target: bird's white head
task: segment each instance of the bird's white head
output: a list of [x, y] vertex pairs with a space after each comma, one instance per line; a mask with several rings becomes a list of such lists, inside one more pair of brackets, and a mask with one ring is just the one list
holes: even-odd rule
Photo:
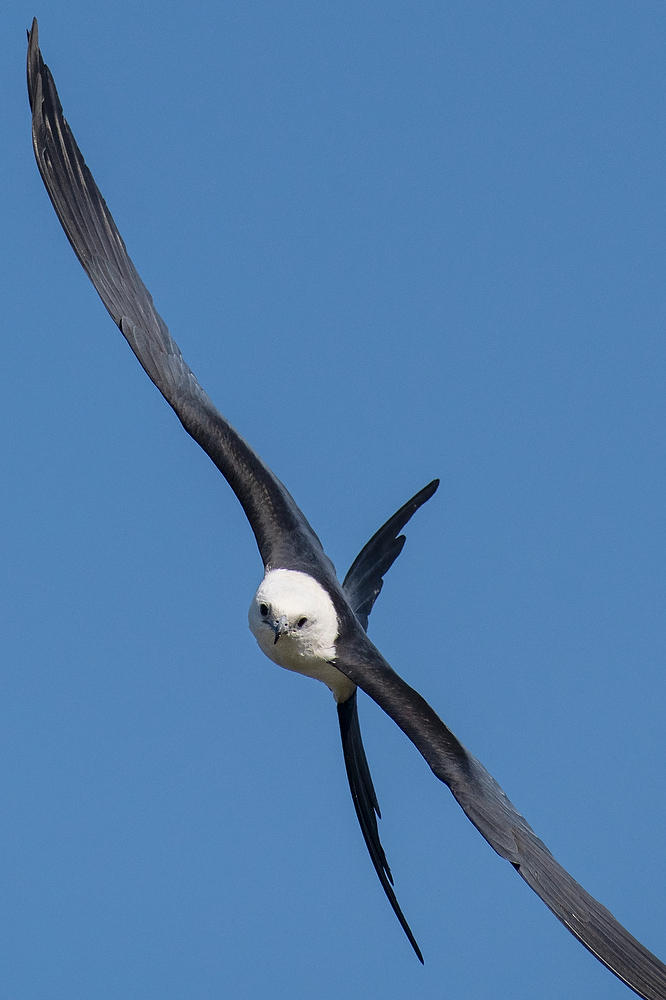
[[344, 700], [354, 689], [354, 685], [329, 662], [337, 655], [335, 645], [339, 629], [338, 618], [331, 598], [322, 585], [306, 573], [285, 569], [275, 569], [267, 572], [252, 601], [248, 615], [249, 626], [263, 652], [279, 666], [322, 680], [333, 692], [337, 700]]
[[267, 573], [257, 591], [250, 606], [248, 618], [250, 628], [263, 651], [272, 659], [281, 665], [285, 665], [285, 659], [308, 660], [331, 660], [335, 655], [335, 642], [338, 632], [338, 620], [331, 598], [323, 587], [313, 578], [306, 573], [285, 569], [274, 569]]

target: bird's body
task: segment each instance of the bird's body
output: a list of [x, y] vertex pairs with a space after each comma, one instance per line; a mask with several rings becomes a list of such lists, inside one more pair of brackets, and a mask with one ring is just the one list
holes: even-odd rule
[[40, 54], [36, 20], [28, 37], [28, 79], [35, 157], [48, 194], [74, 251], [142, 367], [176, 413], [184, 427], [215, 463], [240, 501], [257, 543], [266, 574], [250, 606], [249, 624], [263, 651], [279, 665], [322, 681], [332, 690], [336, 701], [345, 764], [353, 802], [371, 860], [390, 903], [418, 958], [422, 955], [394, 895], [392, 877], [378, 836], [379, 809], [362, 743], [357, 710], [357, 686], [375, 700], [413, 742], [434, 773], [449, 788], [467, 816], [496, 852], [507, 860], [579, 941], [644, 1000], [666, 1000], [666, 966], [637, 940], [558, 863], [483, 765], [465, 749], [428, 703], [393, 670], [367, 636], [368, 618], [387, 572], [405, 544], [400, 533], [414, 513], [436, 492], [437, 480], [428, 484], [391, 516], [363, 548], [340, 584], [315, 532], [283, 484], [217, 410], [185, 362], [138, 273], [64, 117], [54, 81]]

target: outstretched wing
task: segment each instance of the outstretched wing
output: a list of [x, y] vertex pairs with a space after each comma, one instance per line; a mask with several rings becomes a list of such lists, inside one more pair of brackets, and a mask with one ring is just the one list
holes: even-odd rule
[[224, 475], [242, 505], [254, 533], [264, 564], [298, 569], [318, 564], [327, 577], [333, 569], [315, 533], [287, 490], [214, 406], [183, 358], [133, 264], [112, 217], [66, 121], [52, 75], [43, 60], [38, 43], [38, 32], [36, 18], [28, 35], [27, 74], [34, 151], [41, 176], [61, 224], [77, 256], [109, 312], [149, 377], [172, 407], [187, 431], [200, 445]]
[[447, 785], [467, 816], [498, 854], [509, 861], [521, 876], [576, 938], [612, 972], [645, 1000], [666, 1000], [666, 966], [637, 940], [558, 863], [484, 766], [465, 749], [423, 698], [396, 674], [356, 624], [350, 620], [346, 638], [337, 641], [335, 665], [377, 702], [415, 744], [437, 777]]
[[416, 511], [429, 499], [433, 496], [439, 485], [439, 480], [435, 479], [404, 504], [373, 536], [357, 556], [347, 573], [342, 585], [349, 604], [363, 627], [367, 630], [368, 618], [375, 601], [383, 586], [383, 578], [403, 548], [405, 541], [405, 536], [399, 534]]

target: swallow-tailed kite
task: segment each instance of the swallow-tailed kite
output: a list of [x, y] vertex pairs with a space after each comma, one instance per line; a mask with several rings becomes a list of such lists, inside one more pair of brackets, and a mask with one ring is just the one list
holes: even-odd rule
[[383, 577], [401, 551], [405, 539], [400, 533], [416, 510], [435, 493], [437, 480], [427, 485], [386, 522], [360, 552], [341, 585], [319, 539], [284, 486], [213, 405], [184, 360], [138, 274], [65, 119], [53, 79], [40, 54], [36, 20], [28, 34], [27, 71], [34, 151], [41, 176], [69, 241], [101, 298], [147, 374], [174, 410], [184, 427], [220, 470], [241, 503], [255, 537], [266, 572], [249, 609], [249, 625], [263, 651], [280, 666], [319, 679], [331, 689], [336, 702], [346, 770], [356, 813], [374, 866], [389, 901], [419, 959], [422, 955], [394, 895], [391, 873], [377, 832], [379, 809], [360, 735], [356, 694], [359, 686], [391, 717], [417, 747], [437, 777], [447, 785], [470, 820], [498, 854], [509, 861], [564, 925], [609, 969], [645, 1000], [666, 1000], [666, 966], [635, 939], [561, 867], [485, 768], [456, 739], [425, 700], [394, 672], [366, 635], [368, 616], [381, 589]]

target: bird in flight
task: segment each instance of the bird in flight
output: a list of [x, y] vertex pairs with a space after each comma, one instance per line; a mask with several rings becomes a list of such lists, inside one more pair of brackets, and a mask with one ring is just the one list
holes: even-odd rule
[[426, 701], [393, 670], [367, 636], [368, 619], [387, 572], [405, 544], [401, 532], [412, 516], [437, 490], [436, 479], [410, 498], [374, 535], [357, 556], [341, 584], [315, 532], [283, 484], [216, 409], [183, 358], [137, 272], [65, 118], [52, 75], [42, 59], [36, 19], [28, 33], [27, 73], [34, 153], [45, 187], [72, 247], [106, 307], [140, 363], [194, 440], [203, 448], [230, 485], [250, 522], [264, 567], [264, 576], [249, 608], [248, 623], [262, 651], [278, 665], [322, 681], [332, 691], [336, 704], [346, 771], [356, 814], [374, 867], [393, 910], [420, 962], [424, 959], [395, 895], [391, 872], [378, 834], [379, 809], [362, 741], [357, 709], [357, 688], [369, 695], [414, 743], [434, 773], [450, 789], [463, 811], [494, 850], [512, 866], [576, 938], [614, 974], [645, 1000], [666, 1000], [666, 966], [637, 940], [558, 863], [486, 769], [462, 745]]

